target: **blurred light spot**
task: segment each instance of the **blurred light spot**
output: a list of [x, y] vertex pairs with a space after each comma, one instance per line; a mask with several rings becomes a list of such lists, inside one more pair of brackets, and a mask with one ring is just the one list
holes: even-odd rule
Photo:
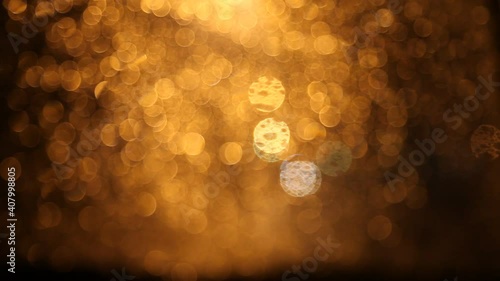
[[316, 155], [316, 162], [323, 173], [330, 176], [337, 176], [347, 172], [352, 162], [352, 157], [351, 150], [345, 145], [341, 142], [335, 141], [329, 141], [322, 144], [318, 149]]
[[[13, 167], [15, 170], [15, 179], [18, 180], [22, 173], [21, 165], [18, 159], [14, 157], [7, 157], [0, 162], [0, 168], [4, 171], [8, 171], [8, 169]], [[8, 172], [4, 172], [0, 174], [2, 178], [6, 181], [8, 181]]]
[[150, 216], [151, 215], [155, 212], [156, 208], [156, 200], [154, 196], [149, 193], [145, 192], [141, 192], [137, 197], [136, 206], [136, 210], [138, 214], [144, 217]]
[[302, 197], [316, 193], [321, 184], [321, 173], [318, 167], [314, 163], [306, 161], [286, 161], [285, 159], [280, 168], [280, 183], [284, 191], [288, 194], [294, 197]]
[[39, 223], [42, 227], [43, 228], [48, 228], [57, 226], [61, 222], [62, 216], [62, 214], [59, 207], [55, 204], [51, 202], [47, 202], [49, 203], [45, 203], [38, 207], [38, 213], [37, 218]]
[[233, 142], [229, 142], [224, 144], [223, 144], [219, 150], [219, 155], [222, 162], [227, 165], [233, 165], [237, 163], [241, 160], [243, 153], [242, 146], [237, 143]]
[[470, 140], [472, 152], [474, 153], [475, 157], [479, 158], [483, 154], [488, 154], [492, 159], [496, 159], [500, 153], [500, 130], [494, 126], [490, 125], [480, 125], [473, 133]]
[[258, 157], [265, 161], [270, 162], [278, 161], [280, 156], [288, 149], [290, 138], [290, 132], [286, 123], [277, 121], [272, 118], [268, 118], [259, 122], [254, 129], [253, 138], [254, 136], [254, 150]]
[[203, 136], [197, 133], [192, 133], [192, 132], [184, 135], [183, 139], [184, 149], [185, 153], [189, 155], [198, 155], [204, 150], [205, 144], [205, 140]]
[[248, 93], [249, 98], [250, 102], [258, 111], [265, 112], [271, 112], [279, 108], [282, 104], [285, 98], [285, 90], [282, 84], [277, 78], [271, 77], [261, 76], [257, 81], [252, 83], [249, 88]]

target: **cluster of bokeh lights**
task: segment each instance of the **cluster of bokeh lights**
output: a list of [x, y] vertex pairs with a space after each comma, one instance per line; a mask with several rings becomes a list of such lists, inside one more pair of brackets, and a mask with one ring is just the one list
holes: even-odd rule
[[[273, 118], [267, 118], [262, 120], [255, 126], [253, 134], [253, 147], [255, 152], [258, 157], [267, 162], [275, 162], [283, 159], [287, 152], [290, 144], [290, 130], [285, 121], [277, 121]], [[289, 195], [296, 197], [302, 197], [316, 193], [321, 184], [321, 173], [318, 167], [314, 163], [307, 161], [291, 161], [290, 159], [284, 161], [280, 168], [280, 183], [284, 191]], [[273, 77], [261, 76], [257, 81], [251, 84], [248, 93], [250, 103], [254, 106], [257, 111], [268, 113], [277, 110], [281, 105], [285, 99], [285, 89], [280, 80]], [[337, 151], [338, 147], [333, 151], [326, 151], [323, 149], [319, 157], [327, 174], [333, 176], [338, 175], [334, 172], [330, 172], [331, 169], [326, 168], [327, 165], [338, 167], [344, 172], [350, 167], [350, 150], [344, 146], [342, 151]], [[339, 160], [342, 164], [336, 164]]]
[[[350, 267], [370, 258], [364, 255], [365, 235], [387, 247], [405, 244], [401, 267], [412, 264], [414, 245], [406, 244], [397, 220], [390, 219], [391, 205], [402, 203], [412, 210], [424, 207], [428, 199], [426, 187], [433, 170], [422, 166], [391, 192], [383, 179], [383, 173], [395, 167], [414, 137], [427, 138], [428, 128], [443, 127], [442, 106], [474, 94], [478, 75], [488, 77], [497, 66], [488, 5], [463, 0], [449, 1], [407, 0], [396, 11], [390, 7], [391, 0], [314, 1], [298, 0], [63, 0], [44, 1], [3, 0], [9, 16], [5, 30], [22, 35], [23, 27], [44, 17], [49, 19], [36, 36], [20, 46], [12, 89], [7, 95], [9, 138], [23, 149], [1, 161], [1, 166], [14, 166], [25, 182], [18, 187], [25, 203], [35, 209], [25, 211], [26, 232], [19, 231], [19, 238], [26, 245], [19, 254], [32, 264], [47, 264], [59, 271], [69, 271], [79, 264], [90, 261], [107, 266], [114, 263], [169, 280], [226, 279], [233, 275], [248, 277], [261, 276], [287, 262], [298, 261], [310, 254], [309, 242], [321, 235], [337, 232], [344, 238], [343, 250], [327, 262], [341, 261]], [[457, 154], [476, 126], [497, 105], [493, 97], [466, 120], [460, 130], [447, 132], [450, 138], [444, 147], [436, 147], [436, 158], [448, 157], [450, 163], [438, 162], [443, 172], [471, 170], [475, 163]], [[482, 126], [466, 145], [477, 156], [485, 153], [498, 159], [498, 128]], [[219, 193], [207, 194], [205, 186], [216, 187]], [[54, 166], [70, 168], [60, 175]], [[358, 42], [361, 35], [369, 37], [364, 43]]]
[[[281, 186], [286, 193], [294, 197], [302, 197], [316, 193], [321, 185], [321, 171], [328, 175], [333, 177], [346, 172], [351, 165], [352, 159], [351, 152], [349, 148], [341, 142], [325, 142], [320, 146], [315, 158], [319, 163], [321, 170], [313, 162], [291, 160], [292, 156], [287, 158], [280, 167], [280, 182]], [[256, 155], [263, 160], [267, 162], [275, 162], [283, 159], [288, 151], [290, 143], [290, 129], [285, 121], [277, 121], [273, 118], [267, 118], [260, 121], [255, 127], [253, 133], [253, 147]], [[259, 79], [251, 84], [248, 91], [248, 97], [253, 107], [258, 111], [266, 113], [272, 112], [278, 109], [285, 99], [286, 92], [282, 82], [273, 77], [261, 76]]]

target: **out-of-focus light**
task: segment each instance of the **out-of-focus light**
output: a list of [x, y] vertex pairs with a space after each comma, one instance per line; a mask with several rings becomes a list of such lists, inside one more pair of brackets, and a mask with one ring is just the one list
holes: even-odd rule
[[351, 165], [352, 161], [352, 154], [350, 148], [345, 145], [341, 142], [337, 141], [329, 141], [322, 144], [318, 149], [316, 156], [316, 162], [323, 173], [330, 176], [337, 176], [347, 171]]
[[483, 124], [477, 128], [474, 132], [471, 137], [471, 148], [474, 155], [478, 158], [483, 154], [489, 154], [492, 159], [496, 159], [500, 153], [500, 131], [495, 126]]
[[314, 163], [307, 161], [284, 161], [281, 166], [280, 179], [280, 183], [284, 191], [288, 194], [294, 197], [303, 197], [317, 192], [321, 184], [321, 173], [319, 168]]
[[282, 104], [285, 98], [285, 90], [282, 84], [278, 79], [272, 77], [260, 76], [258, 80], [250, 85], [248, 93], [250, 102], [258, 111], [265, 112], [271, 112], [279, 108]]
[[284, 122], [277, 121], [272, 118], [267, 118], [258, 123], [254, 130], [254, 150], [258, 157], [267, 162], [275, 162], [279, 160], [281, 155], [288, 149], [290, 138], [290, 131], [288, 125]]

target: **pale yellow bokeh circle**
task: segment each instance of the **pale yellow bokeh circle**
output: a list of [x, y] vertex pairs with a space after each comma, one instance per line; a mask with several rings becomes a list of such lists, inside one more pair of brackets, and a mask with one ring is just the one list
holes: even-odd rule
[[254, 150], [258, 157], [267, 162], [274, 162], [279, 160], [281, 155], [288, 149], [290, 138], [290, 131], [288, 125], [284, 122], [277, 121], [272, 118], [267, 118], [258, 123], [254, 130]]
[[273, 77], [260, 76], [257, 81], [252, 83], [249, 88], [248, 93], [249, 98], [250, 102], [258, 111], [265, 112], [271, 112], [279, 108], [282, 104], [285, 98], [285, 90], [281, 82], [277, 79]]
[[233, 165], [237, 163], [241, 160], [243, 153], [242, 146], [235, 142], [227, 142], [220, 147], [219, 152], [219, 157], [224, 164], [229, 165]]

